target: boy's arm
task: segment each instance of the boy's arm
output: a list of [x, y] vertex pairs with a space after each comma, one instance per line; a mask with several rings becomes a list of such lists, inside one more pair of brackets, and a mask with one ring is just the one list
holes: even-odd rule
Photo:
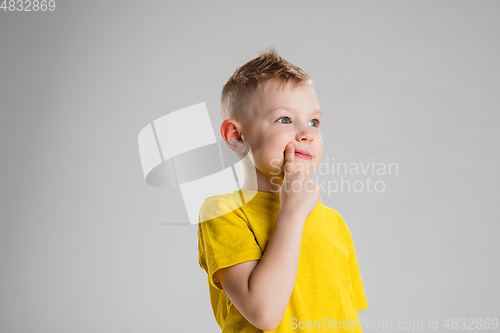
[[[265, 331], [272, 331], [280, 324], [285, 312], [294, 287], [297, 272], [303, 228], [305, 220], [315, 208], [319, 200], [319, 188], [307, 175], [295, 170], [294, 155], [294, 146], [285, 148], [284, 178], [280, 193], [280, 208], [272, 235], [264, 254], [259, 262], [253, 261], [238, 264], [219, 270], [218, 278], [228, 297], [244, 317], [253, 325]], [[300, 191], [294, 191], [295, 183], [300, 183]]]
[[261, 260], [244, 262], [218, 270], [215, 274], [219, 280], [227, 296], [240, 312], [251, 324], [260, 329], [267, 331], [273, 330], [278, 326], [282, 319], [289, 301], [295, 282], [297, 271], [304, 222], [307, 216], [299, 212], [295, 212], [290, 209], [283, 209], [278, 215], [272, 237]]

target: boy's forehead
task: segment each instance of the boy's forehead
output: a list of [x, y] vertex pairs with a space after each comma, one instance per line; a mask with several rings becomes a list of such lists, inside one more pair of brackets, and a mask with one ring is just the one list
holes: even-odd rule
[[[298, 86], [295, 86], [293, 81], [289, 82], [280, 89], [280, 85], [284, 83], [272, 80], [263, 87], [262, 91], [256, 91], [251, 98], [252, 111], [261, 115], [267, 115], [281, 108], [292, 107], [287, 104], [287, 99], [300, 89], [312, 89], [314, 92], [314, 88], [310, 86], [306, 86], [305, 83]], [[318, 105], [317, 110], [321, 113]], [[315, 101], [317, 105], [317, 98], [315, 98]]]

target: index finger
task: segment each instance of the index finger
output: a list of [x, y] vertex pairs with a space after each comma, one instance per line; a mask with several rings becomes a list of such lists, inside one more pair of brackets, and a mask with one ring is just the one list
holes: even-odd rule
[[284, 169], [284, 178], [288, 174], [295, 172], [295, 168], [294, 157], [295, 159], [294, 152], [294, 147], [293, 143], [289, 143], [285, 148]]

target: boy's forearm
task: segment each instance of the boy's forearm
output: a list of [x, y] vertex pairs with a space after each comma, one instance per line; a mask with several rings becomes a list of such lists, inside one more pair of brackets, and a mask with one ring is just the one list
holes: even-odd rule
[[306, 216], [292, 209], [282, 209], [277, 217], [273, 233], [264, 254], [259, 263], [254, 269], [250, 275], [248, 289], [250, 297], [254, 304], [260, 304], [259, 308], [261, 309], [260, 315], [262, 322], [279, 324], [284, 314], [294, 287], [297, 272], [302, 235], [304, 223]]

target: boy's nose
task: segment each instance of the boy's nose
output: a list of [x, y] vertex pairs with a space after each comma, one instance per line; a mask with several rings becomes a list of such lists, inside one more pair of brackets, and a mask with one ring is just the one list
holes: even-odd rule
[[299, 131], [296, 136], [296, 140], [301, 142], [304, 141], [312, 141], [314, 137], [310, 130], [305, 129], [300, 131]]

